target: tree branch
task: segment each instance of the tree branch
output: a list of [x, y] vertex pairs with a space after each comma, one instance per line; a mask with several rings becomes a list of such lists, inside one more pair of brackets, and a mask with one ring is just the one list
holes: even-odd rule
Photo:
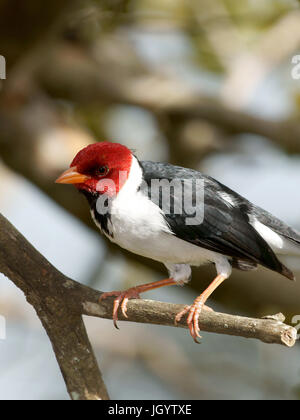
[[[108, 299], [99, 304], [101, 293], [68, 278], [53, 267], [0, 213], [0, 271], [14, 282], [24, 293], [28, 301], [35, 309], [50, 339], [69, 393], [72, 399], [108, 399], [108, 395], [82, 320], [82, 315], [94, 316], [111, 319], [113, 299]], [[296, 343], [297, 330], [283, 323], [281, 319], [254, 319], [213, 312], [204, 311], [201, 317], [200, 326], [203, 331], [239, 336], [258, 339], [266, 343], [274, 343], [291, 347]], [[131, 300], [128, 305], [128, 321], [173, 326], [176, 313], [184, 307], [180, 305], [146, 300]], [[184, 317], [179, 324], [179, 327], [187, 328]], [[120, 313], [120, 320], [124, 319]]]
[[[282, 318], [276, 315], [263, 319], [257, 319], [203, 310], [200, 321], [200, 326], [202, 331], [243, 337], [248, 338], [257, 339], [265, 343], [286, 345], [288, 347], [294, 346], [297, 338], [297, 331], [292, 327], [283, 323]], [[185, 305], [174, 304], [149, 300], [130, 300], [128, 307], [128, 321], [161, 325], [168, 326], [175, 326], [174, 321], [176, 314], [183, 309]], [[100, 305], [89, 302], [83, 304], [85, 315], [94, 316], [111, 319], [113, 302], [105, 303]], [[179, 322], [178, 327], [187, 328], [186, 317]], [[121, 320], [126, 320], [123, 316], [119, 315]]]
[[71, 398], [82, 400], [108, 399], [108, 394], [84, 326], [78, 304], [73, 305], [72, 298], [68, 298], [68, 279], [51, 265], [38, 251], [34, 249], [22, 235], [0, 214], [0, 271], [14, 282], [24, 293], [28, 302], [33, 306], [48, 335]]

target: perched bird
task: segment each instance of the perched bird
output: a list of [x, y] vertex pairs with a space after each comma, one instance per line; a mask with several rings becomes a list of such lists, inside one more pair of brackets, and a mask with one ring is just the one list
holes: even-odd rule
[[68, 169], [55, 182], [73, 185], [86, 196], [89, 203], [92, 217], [101, 232], [113, 242], [132, 252], [164, 263], [170, 275], [167, 279], [131, 288], [126, 291], [115, 291], [102, 294], [101, 299], [115, 295], [113, 318], [116, 327], [119, 306], [126, 318], [128, 298], [139, 298], [140, 293], [168, 285], [183, 284], [189, 281], [191, 276], [191, 266], [198, 266], [207, 263], [215, 264], [217, 276], [210, 285], [195, 301], [176, 316], [175, 322], [179, 321], [183, 315], [188, 314], [187, 321], [192, 336], [196, 342], [200, 336], [199, 317], [205, 303], [214, 290], [231, 275], [232, 268], [243, 270], [252, 270], [261, 265], [281, 274], [289, 279], [294, 281], [294, 274], [278, 259], [278, 255], [288, 254], [300, 256], [300, 234], [264, 210], [254, 205], [238, 194], [212, 178], [197, 171], [165, 163], [156, 163], [148, 161], [141, 161], [125, 146], [117, 143], [99, 142], [88, 146], [77, 154]]

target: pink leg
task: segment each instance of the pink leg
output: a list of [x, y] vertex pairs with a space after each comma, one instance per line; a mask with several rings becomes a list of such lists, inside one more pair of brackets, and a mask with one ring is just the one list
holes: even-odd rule
[[209, 297], [216, 289], [226, 278], [220, 274], [201, 295], [195, 299], [194, 303], [190, 306], [187, 306], [184, 310], [177, 314], [175, 320], [175, 325], [179, 322], [184, 315], [188, 313], [187, 323], [190, 331], [190, 333], [196, 343], [198, 343], [197, 338], [201, 338], [200, 334], [199, 319], [202, 309], [207, 309], [212, 310], [204, 305]]
[[99, 301], [106, 299], [107, 297], [116, 296], [116, 299], [114, 300], [113, 313], [113, 321], [116, 328], [118, 328], [117, 324], [118, 318], [118, 310], [120, 306], [123, 316], [127, 318], [127, 304], [129, 299], [136, 299], [140, 298], [140, 293], [156, 289], [161, 287], [173, 285], [177, 284], [173, 279], [169, 278], [163, 280], [134, 287], [122, 292], [120, 291], [115, 291], [103, 293], [100, 298]]

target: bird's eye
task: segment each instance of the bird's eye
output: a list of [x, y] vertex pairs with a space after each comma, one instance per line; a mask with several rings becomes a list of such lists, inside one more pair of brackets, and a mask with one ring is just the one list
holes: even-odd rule
[[99, 177], [102, 177], [108, 174], [109, 170], [109, 168], [105, 165], [100, 167], [95, 170], [95, 175]]

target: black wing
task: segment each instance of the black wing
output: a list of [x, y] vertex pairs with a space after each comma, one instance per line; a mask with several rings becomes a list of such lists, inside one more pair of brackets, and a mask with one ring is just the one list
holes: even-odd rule
[[[185, 193], [193, 197], [195, 203], [196, 195], [202, 195], [196, 180], [201, 180], [200, 189], [204, 184], [203, 222], [196, 225], [190, 225], [185, 222], [191, 217], [190, 212], [185, 212], [185, 204], [181, 202], [182, 214], [175, 214], [174, 210], [178, 199], [183, 200], [184, 193], [178, 198], [171, 189], [171, 198], [172, 202], [171, 211], [165, 215], [166, 221], [175, 235], [184, 240], [209, 250], [231, 257], [233, 261], [243, 261], [255, 264], [260, 264], [289, 278], [294, 279], [293, 275], [278, 259], [270, 247], [249, 222], [249, 211], [251, 204], [233, 191], [219, 183], [212, 178], [204, 175], [196, 171], [167, 164], [148, 162], [140, 162], [149, 193], [151, 183], [153, 179], [180, 180]], [[159, 196], [154, 201], [163, 209], [162, 192], [159, 190]], [[231, 199], [226, 201], [223, 194], [228, 194]]]

